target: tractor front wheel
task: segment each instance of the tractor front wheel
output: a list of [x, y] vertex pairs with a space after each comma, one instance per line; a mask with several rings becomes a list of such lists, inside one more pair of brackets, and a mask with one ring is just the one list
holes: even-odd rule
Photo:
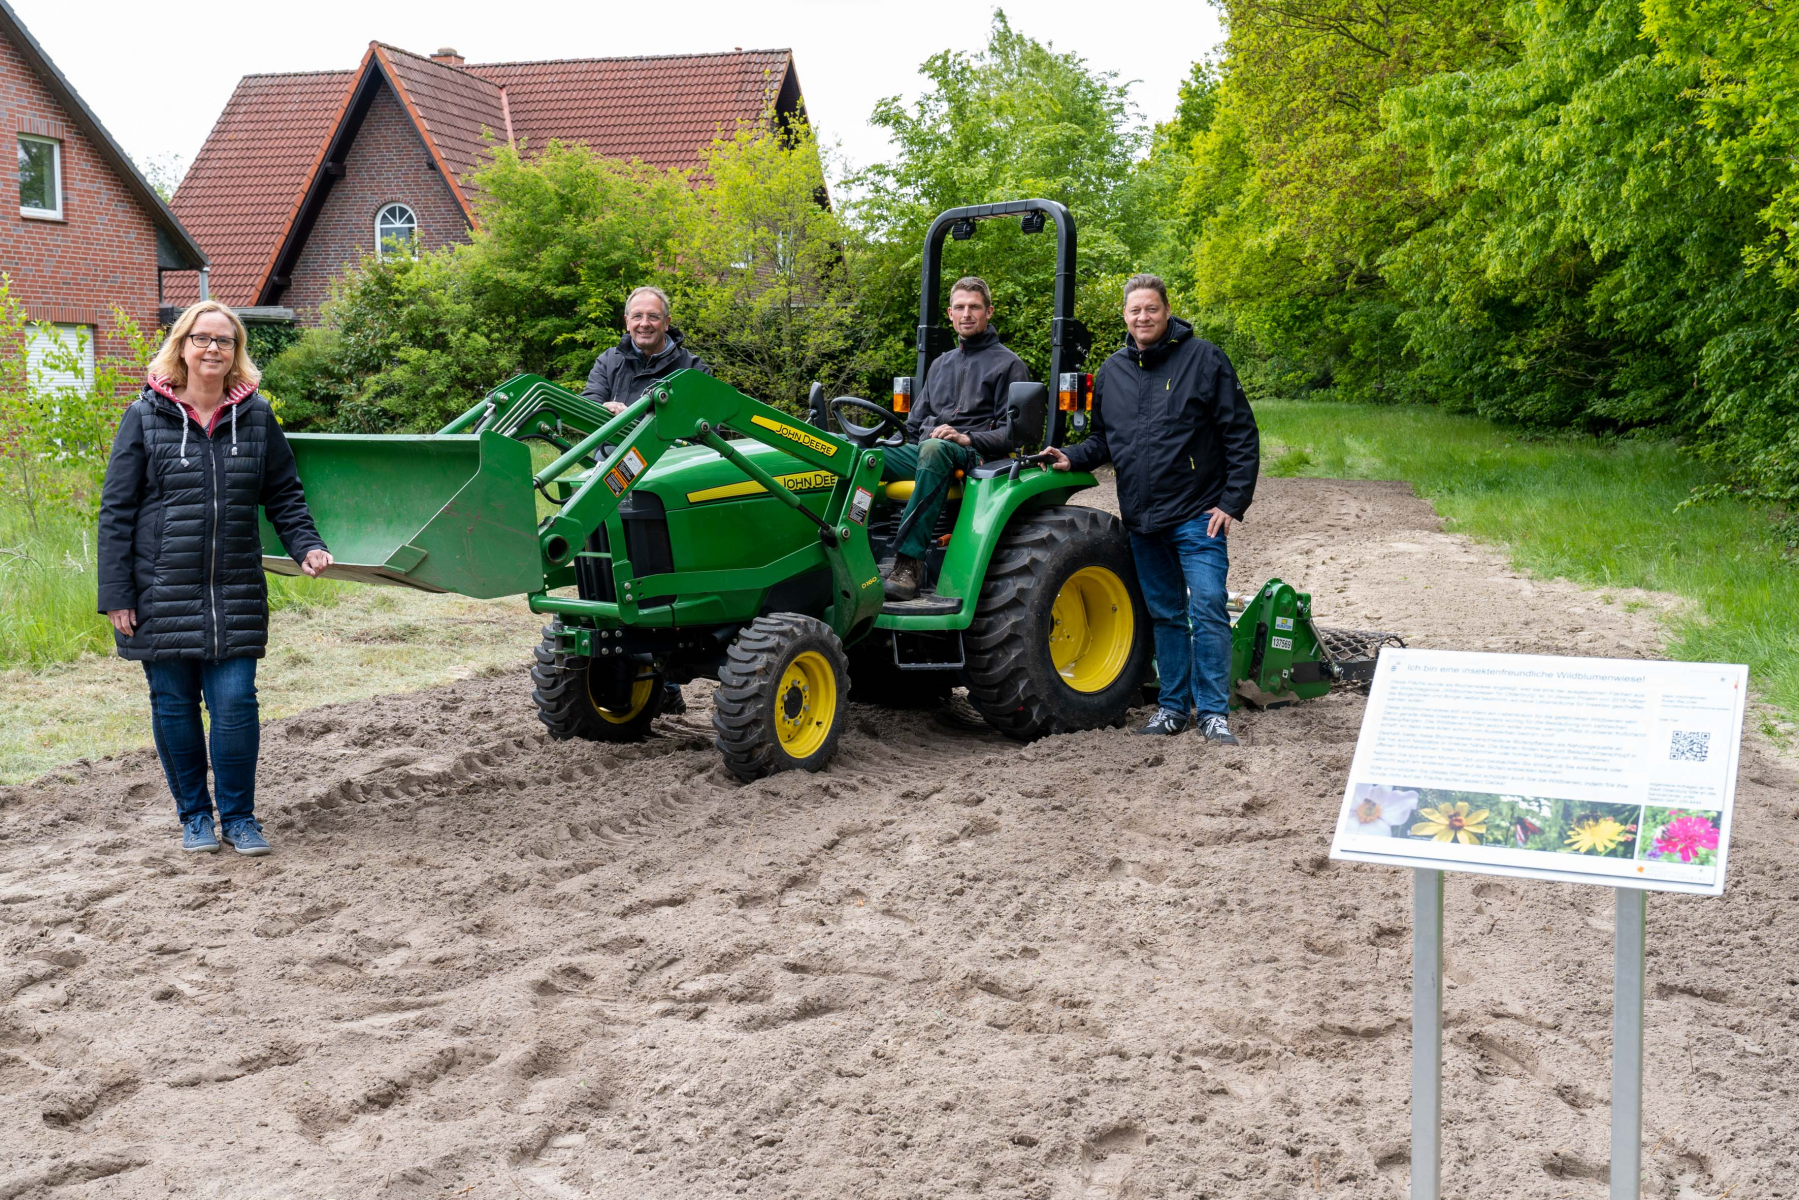
[[1122, 523], [1112, 514], [1079, 506], [1057, 506], [1028, 515], [1009, 528], [995, 548], [966, 639], [969, 695], [991, 726], [1023, 742], [1048, 734], [1122, 724], [1154, 657], [1151, 630]]
[[716, 743], [730, 772], [747, 782], [790, 769], [821, 770], [836, 753], [848, 705], [849, 681], [845, 651], [829, 626], [814, 618], [789, 612], [759, 617], [740, 632], [728, 650], [714, 702]]
[[532, 670], [533, 699], [552, 739], [580, 739], [610, 742], [637, 742], [647, 736], [653, 719], [661, 712], [665, 693], [662, 677], [651, 668], [621, 660], [596, 659], [557, 652], [557, 624], [544, 628], [544, 641], [534, 650], [536, 662]]

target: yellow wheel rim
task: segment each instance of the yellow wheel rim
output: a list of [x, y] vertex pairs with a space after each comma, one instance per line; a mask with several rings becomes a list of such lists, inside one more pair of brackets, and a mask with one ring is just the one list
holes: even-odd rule
[[657, 684], [654, 676], [646, 676], [635, 681], [632, 686], [629, 707], [625, 709], [609, 709], [594, 701], [590, 687], [589, 696], [598, 714], [606, 721], [613, 724], [626, 724], [640, 715], [653, 696]]
[[1053, 603], [1049, 643], [1052, 661], [1063, 680], [1073, 689], [1087, 694], [1102, 691], [1117, 681], [1130, 656], [1134, 635], [1134, 615], [1128, 590], [1119, 575], [1101, 566], [1089, 566], [1074, 573], [1063, 585]]
[[778, 739], [784, 751], [793, 758], [804, 759], [816, 753], [825, 743], [838, 711], [838, 692], [835, 672], [826, 656], [817, 651], [805, 651], [794, 658], [784, 672], [775, 696], [775, 722]]

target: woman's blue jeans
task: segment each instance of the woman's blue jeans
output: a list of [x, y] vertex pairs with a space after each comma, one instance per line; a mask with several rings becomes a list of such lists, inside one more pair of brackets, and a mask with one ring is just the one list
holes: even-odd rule
[[1153, 628], [1160, 687], [1159, 706], [1174, 713], [1228, 714], [1232, 647], [1232, 635], [1227, 609], [1228, 552], [1225, 538], [1207, 534], [1208, 516], [1202, 516], [1151, 536], [1131, 533], [1133, 557]]
[[155, 744], [182, 823], [197, 815], [209, 815], [214, 805], [207, 784], [208, 760], [207, 739], [200, 712], [202, 700], [210, 718], [210, 758], [219, 819], [222, 824], [253, 816], [255, 779], [259, 748], [259, 714], [255, 684], [256, 658], [239, 657], [215, 660], [179, 659], [150, 660], [143, 663], [149, 681]]

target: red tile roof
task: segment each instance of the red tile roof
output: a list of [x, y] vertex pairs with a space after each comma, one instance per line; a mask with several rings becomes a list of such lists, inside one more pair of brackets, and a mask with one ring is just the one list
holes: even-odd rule
[[240, 82], [171, 201], [172, 210], [206, 250], [211, 261], [211, 295], [233, 305], [254, 305], [272, 260], [292, 222], [328, 140], [340, 120], [356, 71], [330, 71], [246, 76]]
[[268, 278], [280, 258], [360, 81], [368, 71], [379, 71], [406, 108], [472, 218], [474, 194], [468, 180], [491, 139], [541, 146], [552, 138], [586, 145], [605, 157], [636, 159], [664, 168], [695, 166], [714, 137], [760, 117], [788, 90], [797, 105], [797, 81], [787, 49], [638, 58], [453, 65], [373, 42], [356, 70], [247, 76], [242, 79], [173, 199], [172, 210], [212, 257], [212, 294], [228, 303], [247, 306], [266, 300]]
[[539, 147], [551, 138], [583, 143], [604, 157], [642, 160], [662, 168], [692, 167], [719, 131], [729, 136], [740, 121], [756, 121], [775, 101], [792, 68], [790, 51], [776, 50], [657, 57], [572, 60], [471, 65], [465, 70], [506, 88], [515, 137]]

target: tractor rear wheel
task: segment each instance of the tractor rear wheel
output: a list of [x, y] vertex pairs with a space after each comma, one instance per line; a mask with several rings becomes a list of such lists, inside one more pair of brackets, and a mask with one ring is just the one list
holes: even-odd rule
[[849, 680], [845, 653], [835, 633], [821, 620], [793, 613], [777, 613], [757, 618], [741, 631], [728, 649], [714, 701], [716, 743], [730, 772], [747, 782], [790, 769], [817, 771], [826, 765], [836, 752], [848, 706]]
[[1048, 734], [1123, 724], [1153, 657], [1151, 630], [1124, 529], [1117, 516], [1081, 506], [1058, 506], [1027, 515], [1007, 531], [995, 548], [966, 639], [969, 695], [990, 725], [1024, 742]]
[[534, 650], [536, 661], [531, 673], [534, 686], [532, 696], [551, 737], [558, 740], [580, 739], [610, 742], [637, 742], [646, 736], [655, 717], [661, 712], [665, 691], [661, 675], [650, 668], [621, 660], [614, 661], [556, 652], [559, 623], [544, 628], [544, 641]]

